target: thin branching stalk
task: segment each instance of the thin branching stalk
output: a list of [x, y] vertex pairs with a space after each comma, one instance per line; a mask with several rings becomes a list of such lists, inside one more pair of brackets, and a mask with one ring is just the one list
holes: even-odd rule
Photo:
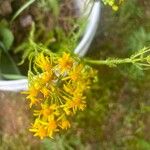
[[132, 64], [143, 68], [144, 66], [144, 69], [148, 67], [150, 67], [150, 56], [149, 51], [150, 53], [150, 48], [144, 48], [140, 50], [135, 54], [128, 58], [124, 58], [120, 59], [115, 58], [113, 59], [114, 58], [109, 58], [105, 60], [98, 60], [84, 59], [85, 62], [89, 64], [96, 65], [106, 65], [110, 67], [115, 67], [122, 64]]

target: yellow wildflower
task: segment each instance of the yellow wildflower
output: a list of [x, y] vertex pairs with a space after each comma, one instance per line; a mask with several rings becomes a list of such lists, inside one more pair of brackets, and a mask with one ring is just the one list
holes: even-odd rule
[[32, 105], [37, 104], [39, 102], [40, 98], [37, 98], [37, 97], [39, 93], [39, 91], [33, 87], [30, 87], [28, 91], [27, 92], [23, 92], [23, 94], [28, 94], [27, 99], [31, 100], [30, 101], [30, 107], [31, 109]]
[[88, 78], [86, 82], [85, 81], [81, 82], [79, 82], [78, 81], [77, 86], [74, 92], [73, 91], [73, 96], [80, 95], [81, 93], [81, 95], [85, 92], [86, 92], [88, 88], [89, 90], [89, 84], [90, 84], [88, 80]]
[[42, 106], [41, 110], [35, 110], [34, 113], [35, 116], [44, 116], [42, 117], [47, 118], [51, 115], [59, 115], [59, 112], [57, 111], [58, 107], [56, 104], [53, 104], [49, 106], [48, 104], [41, 104], [41, 108]]
[[87, 84], [84, 80], [84, 82], [76, 82], [76, 86], [74, 83], [70, 84], [71, 83], [65, 84], [64, 84], [63, 88], [65, 91], [66, 92], [72, 95], [77, 95], [81, 93], [82, 94], [85, 90], [89, 88], [88, 83]]
[[44, 126], [40, 126], [36, 131], [36, 134], [35, 132], [34, 136], [38, 136], [42, 139], [46, 137], [47, 133], [46, 134], [46, 130]]
[[65, 91], [66, 92], [70, 94], [73, 94], [75, 90], [76, 87], [72, 84], [68, 83], [66, 84], [65, 85], [64, 83], [63, 88]]
[[41, 77], [41, 81], [42, 83], [46, 83], [52, 80], [53, 78], [53, 74], [52, 70], [48, 70], [50, 71], [47, 71], [43, 73], [42, 73], [40, 77]]
[[69, 109], [72, 109], [74, 114], [75, 112], [76, 114], [77, 109], [81, 110], [85, 110], [83, 109], [87, 106], [86, 105], [85, 97], [83, 97], [80, 95], [76, 95], [76, 96], [72, 98], [74, 99], [68, 99], [65, 105], [63, 106]]
[[68, 76], [63, 79], [64, 80], [70, 79], [75, 82], [78, 81], [82, 80], [82, 75], [83, 65], [81, 64], [74, 66], [72, 70], [69, 72]]
[[34, 84], [32, 85], [35, 89], [36, 91], [37, 89], [37, 93], [39, 91], [42, 86], [39, 81], [40, 81], [39, 79], [38, 81], [34, 81]]
[[[91, 80], [95, 75], [90, 67], [84, 65], [80, 60], [80, 59], [75, 56], [72, 57], [70, 54], [64, 53], [59, 57], [54, 57], [57, 55], [52, 55], [50, 51], [50, 55], [41, 53], [37, 55], [39, 56], [33, 60], [33, 66], [30, 70], [29, 79], [29, 90], [25, 93], [29, 95], [27, 97], [30, 101], [30, 107], [33, 105], [35, 120], [30, 131], [36, 133], [33, 135], [38, 136], [42, 139], [46, 137], [53, 138], [54, 134], [59, 131], [70, 128], [70, 124], [69, 117], [72, 117], [78, 110], [82, 110], [86, 107], [85, 94], [88, 88], [90, 88]], [[49, 57], [53, 56], [54, 58]], [[32, 71], [33, 68], [33, 72]]]
[[51, 117], [50, 115], [50, 117], [48, 119], [47, 126], [46, 124], [47, 131], [47, 135], [51, 138], [53, 138], [54, 131], [55, 132], [59, 131], [59, 129], [57, 129], [57, 125], [58, 127], [57, 122], [52, 115]]
[[48, 59], [50, 58], [43, 55], [45, 54], [41, 53], [35, 58], [35, 64], [44, 71], [48, 71], [51, 70], [52, 66], [52, 63], [50, 59]]
[[30, 88], [29, 86], [29, 90], [25, 93], [30, 95], [28, 96], [30, 97], [36, 97], [37, 96], [39, 91], [34, 87], [32, 85]]
[[64, 118], [61, 122], [60, 127], [63, 129], [67, 129], [71, 127], [69, 126], [71, 126], [69, 121], [65, 119]]
[[82, 64], [78, 64], [80, 65], [75, 66], [71, 72], [69, 74], [70, 79], [73, 81], [77, 81], [79, 79], [80, 80], [82, 76], [81, 75], [83, 69], [83, 65]]
[[63, 73], [69, 70], [69, 68], [70, 70], [73, 65], [74, 61], [70, 56], [70, 54], [64, 53], [63, 54], [62, 58], [59, 58], [58, 61], [58, 66], [61, 71], [61, 73]]
[[124, 0], [102, 0], [105, 5], [107, 5], [111, 6], [114, 11], [117, 11], [119, 9], [119, 5], [121, 5], [122, 4]]
[[33, 124], [31, 129], [28, 130], [35, 133], [34, 136], [39, 136], [41, 140], [42, 139], [45, 138], [47, 135], [47, 131], [45, 127], [45, 126], [40, 124], [39, 120], [36, 120], [34, 124]]
[[31, 100], [30, 101], [30, 108], [34, 105], [38, 103], [40, 99], [33, 97], [28, 96], [27, 99]]

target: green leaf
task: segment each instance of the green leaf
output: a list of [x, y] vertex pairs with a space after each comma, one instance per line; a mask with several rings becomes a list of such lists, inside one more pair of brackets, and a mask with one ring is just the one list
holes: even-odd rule
[[28, 78], [26, 76], [14, 74], [2, 74], [2, 77], [5, 79], [11, 80], [9, 79], [14, 80], [19, 79], [23, 79]]
[[20, 14], [34, 2], [36, 1], [34, 0], [30, 0], [24, 4], [14, 15], [11, 21], [15, 20]]
[[13, 43], [14, 39], [14, 37], [11, 31], [11, 29], [10, 31], [7, 27], [1, 26], [0, 27], [0, 40], [4, 45], [7, 51], [8, 50], [9, 50]]
[[11, 74], [20, 75], [21, 74], [19, 70], [14, 61], [6, 50], [4, 50], [4, 45], [2, 49], [2, 45], [0, 45], [0, 77], [3, 77], [5, 73], [6, 74], [8, 74], [6, 75]]

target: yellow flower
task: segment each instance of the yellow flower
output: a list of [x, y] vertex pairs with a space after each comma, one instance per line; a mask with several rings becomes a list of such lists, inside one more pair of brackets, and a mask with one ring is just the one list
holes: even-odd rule
[[42, 139], [45, 138], [47, 135], [47, 131], [44, 125], [41, 125], [38, 119], [37, 119], [34, 124], [33, 124], [31, 129], [29, 129], [30, 132], [34, 132], [35, 133], [34, 136], [39, 136], [41, 140]]
[[51, 70], [52, 66], [52, 63], [49, 57], [43, 55], [45, 54], [41, 53], [36, 57], [35, 62], [35, 64], [44, 71], [48, 71]]
[[117, 0], [119, 1], [115, 0], [102, 0], [105, 5], [107, 5], [111, 6], [114, 11], [117, 11], [119, 9], [119, 5], [120, 5], [125, 1], [123, 0]]
[[63, 53], [63, 54], [62, 58], [59, 58], [58, 61], [58, 66], [61, 71], [61, 73], [63, 73], [67, 71], [72, 68], [74, 61], [70, 56], [69, 52], [67, 55], [67, 53]]
[[27, 99], [31, 100], [30, 101], [30, 108], [34, 105], [38, 103], [40, 100], [40, 99], [33, 97], [28, 96]]
[[67, 93], [72, 94], [73, 94], [75, 90], [75, 86], [69, 83], [66, 84], [65, 85], [64, 83], [63, 88]]
[[84, 92], [85, 91], [89, 88], [88, 83], [88, 79], [87, 81], [79, 82], [78, 83], [76, 88], [73, 93], [73, 96], [80, 95], [81, 93], [81, 96]]
[[41, 88], [42, 86], [39, 79], [38, 81], [34, 81], [34, 84], [32, 85], [37, 91], [38, 92]]
[[[47, 137], [53, 138], [54, 134], [59, 131], [70, 128], [70, 121], [67, 119], [74, 116], [77, 110], [84, 110], [86, 106], [85, 95], [88, 88], [90, 88], [91, 82], [95, 75], [92, 69], [86, 65], [81, 62], [80, 59], [75, 56], [71, 56], [70, 54], [65, 53], [61, 56], [58, 57], [50, 53], [45, 54], [41, 53], [33, 60], [33, 68], [30, 69], [29, 76], [28, 81], [29, 79], [29, 90], [24, 93], [28, 94], [27, 99], [31, 100], [30, 101], [30, 107], [33, 105], [35, 120], [30, 131], [36, 133], [33, 135], [38, 136], [42, 139]], [[51, 58], [52, 55], [55, 58]]]
[[65, 84], [64, 84], [63, 88], [65, 91], [66, 92], [70, 94], [71, 95], [77, 95], [81, 93], [81, 94], [85, 91], [86, 91], [87, 88], [88, 90], [88, 86], [85, 84], [88, 84], [84, 81], [85, 82], [77, 82], [76, 85], [74, 83], [70, 84], [71, 83]]
[[30, 87], [28, 91], [27, 92], [23, 92], [23, 94], [28, 94], [27, 99], [31, 100], [30, 101], [30, 107], [31, 109], [32, 105], [37, 104], [40, 100], [40, 98], [37, 98], [37, 97], [39, 93], [39, 91], [33, 87]]
[[40, 83], [41, 82], [44, 84], [52, 80], [53, 78], [53, 74], [52, 70], [48, 70], [50, 71], [47, 71], [41, 74], [40, 78], [41, 77]]
[[35, 87], [31, 86], [30, 88], [29, 86], [29, 90], [25, 93], [29, 94], [29, 97], [36, 97], [38, 95], [39, 89], [38, 91]]
[[85, 97], [83, 97], [80, 95], [76, 95], [76, 96], [72, 98], [74, 99], [66, 99], [67, 101], [65, 105], [63, 107], [66, 109], [72, 109], [74, 114], [75, 112], [76, 114], [77, 109], [82, 110], [84, 110], [86, 106], [86, 104]]
[[38, 128], [34, 136], [38, 136], [42, 139], [46, 137], [47, 133], [45, 127], [44, 126], [40, 126], [40, 128]]
[[63, 129], [67, 129], [71, 127], [69, 126], [71, 126], [69, 121], [65, 119], [64, 118], [61, 122], [60, 127]]
[[69, 72], [68, 76], [63, 79], [64, 80], [70, 79], [71, 80], [75, 82], [78, 81], [82, 80], [82, 75], [83, 65], [81, 64], [74, 66], [72, 70]]
[[48, 123], [47, 121], [46, 125], [47, 123], [46, 127], [47, 131], [47, 135], [51, 138], [53, 138], [54, 131], [55, 132], [59, 131], [60, 130], [56, 128], [58, 127], [57, 122], [58, 121], [54, 120], [54, 117], [52, 116], [51, 115], [48, 119]]
[[71, 72], [70, 70], [69, 76], [72, 81], [82, 80], [81, 79], [82, 75], [81, 74], [83, 69], [83, 65], [82, 64], [78, 64], [80, 65], [75, 66]]
[[59, 112], [57, 111], [58, 107], [56, 104], [53, 104], [49, 106], [48, 104], [41, 104], [41, 108], [42, 106], [41, 110], [35, 110], [34, 113], [35, 116], [44, 116], [42, 117], [47, 118], [51, 115], [59, 115]]

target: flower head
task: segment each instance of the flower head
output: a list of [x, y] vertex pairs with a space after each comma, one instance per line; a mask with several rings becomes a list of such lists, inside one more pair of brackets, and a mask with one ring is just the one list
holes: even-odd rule
[[35, 63], [38, 67], [44, 71], [48, 71], [52, 68], [52, 64], [50, 58], [46, 56], [46, 58], [43, 53], [40, 53], [35, 59]]
[[61, 122], [60, 127], [63, 129], [67, 129], [71, 127], [69, 126], [71, 126], [69, 121], [65, 119], [64, 118]]
[[54, 116], [50, 116], [48, 119], [48, 122], [46, 122], [47, 135], [48, 137], [53, 138], [53, 136], [54, 132], [58, 132], [60, 130], [56, 127], [58, 127], [58, 123], [57, 122], [54, 118]]
[[85, 97], [83, 97], [80, 95], [76, 95], [71, 99], [66, 99], [66, 104], [65, 102], [64, 108], [67, 108], [73, 111], [73, 113], [77, 113], [75, 112], [79, 109], [80, 110], [84, 110], [86, 106], [86, 104]]
[[46, 137], [47, 135], [47, 131], [44, 125], [42, 125], [38, 119], [36, 120], [35, 121], [33, 125], [32, 123], [32, 128], [28, 130], [34, 133], [34, 137], [35, 136], [41, 137], [39, 138], [42, 139]]
[[62, 57], [58, 59], [58, 65], [61, 72], [62, 73], [63, 73], [69, 70], [69, 68], [70, 70], [73, 65], [74, 61], [70, 55], [69, 53], [63, 53], [63, 56]]
[[51, 53], [50, 54], [39, 53], [33, 61], [33, 69], [30, 70], [29, 75], [29, 90], [25, 93], [29, 95], [27, 97], [30, 101], [30, 107], [32, 106], [34, 110], [35, 122], [34, 122], [30, 131], [36, 133], [33, 135], [38, 136], [42, 139], [46, 137], [53, 138], [54, 135], [62, 130], [70, 128], [71, 124], [70, 123], [70, 118], [75, 115], [77, 111], [84, 110], [86, 106], [86, 97], [85, 95], [88, 88], [89, 90], [91, 82], [94, 76], [93, 69], [83, 63], [77, 56], [73, 56], [67, 53], [64, 53], [58, 57], [57, 57]]
[[44, 117], [42, 118], [46, 119], [50, 116], [58, 115], [60, 113], [56, 110], [58, 110], [58, 106], [55, 104], [50, 105], [46, 104], [41, 104], [41, 109], [39, 110], [34, 110], [34, 115], [37, 116]]
[[111, 6], [114, 11], [117, 11], [119, 9], [119, 5], [125, 0], [102, 0], [105, 5], [107, 5]]

